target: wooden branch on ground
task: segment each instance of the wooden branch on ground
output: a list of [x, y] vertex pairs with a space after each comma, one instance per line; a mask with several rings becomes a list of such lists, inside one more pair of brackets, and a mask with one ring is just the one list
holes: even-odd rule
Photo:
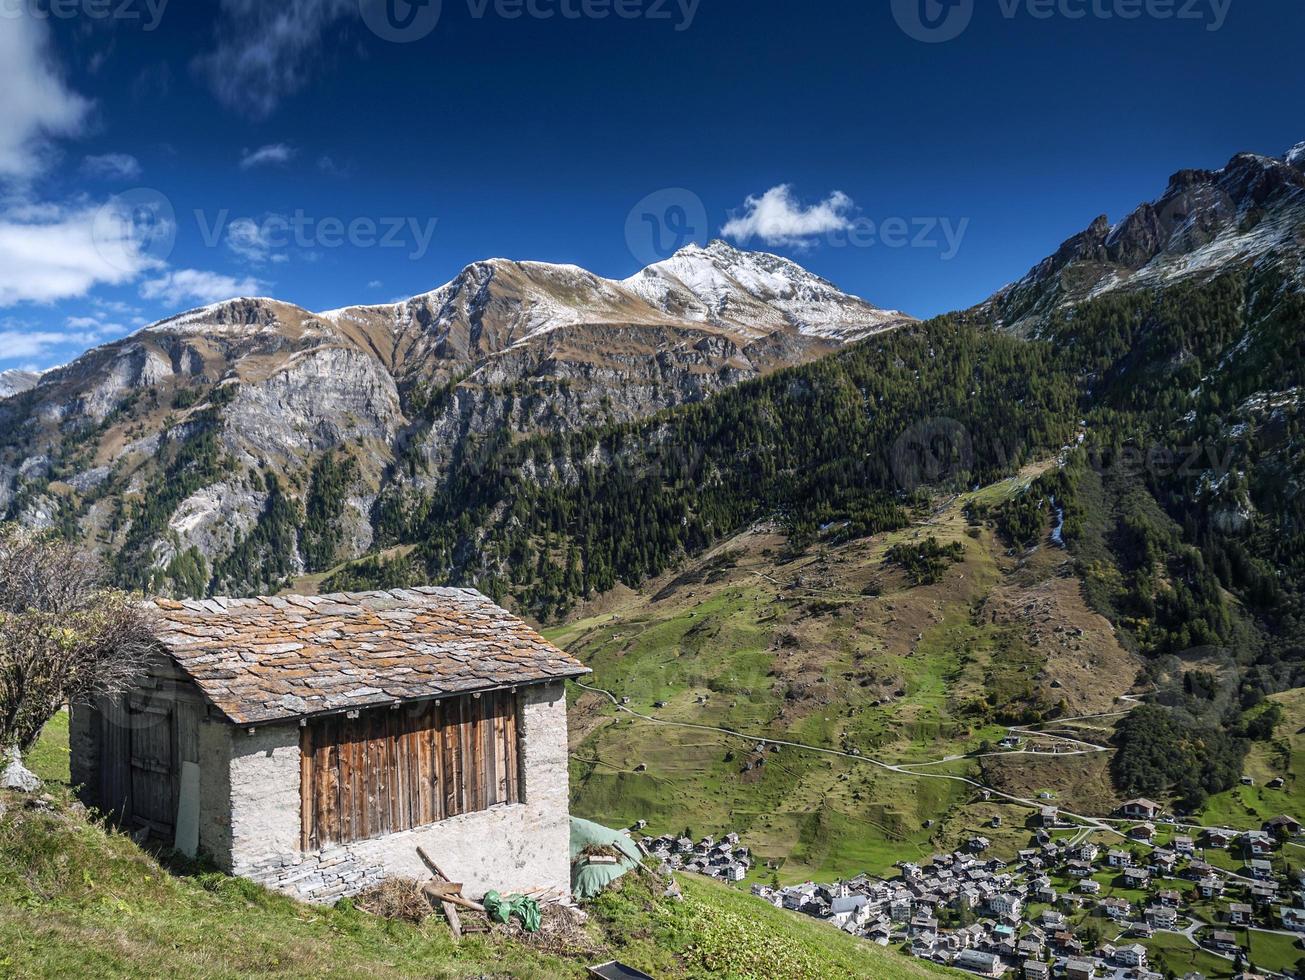
[[423, 891], [431, 900], [466, 908], [473, 911], [485, 912], [484, 906], [458, 894], [441, 891], [438, 883], [432, 883], [424, 886]]
[[462, 905], [476, 911], [484, 912], [484, 907], [456, 895], [448, 886], [453, 884], [450, 879], [420, 845], [417, 850], [419, 856], [432, 872], [436, 879], [423, 888], [423, 892], [432, 903], [438, 901], [447, 919], [455, 942], [460, 942], [463, 932], [460, 919], [457, 912], [457, 906]]
[[417, 850], [418, 855], [433, 873], [433, 874], [446, 881], [452, 880], [433, 860], [424, 849], [424, 848], [418, 845]]

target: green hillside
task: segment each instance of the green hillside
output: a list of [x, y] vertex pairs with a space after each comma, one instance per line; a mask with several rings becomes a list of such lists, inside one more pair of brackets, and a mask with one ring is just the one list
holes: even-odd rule
[[438, 916], [419, 926], [376, 918], [343, 903], [333, 909], [302, 905], [246, 882], [192, 866], [164, 865], [124, 835], [107, 830], [67, 804], [66, 723], [56, 719], [29, 761], [51, 786], [51, 804], [35, 807], [12, 793], [0, 798], [0, 976], [125, 978], [183, 976], [197, 980], [245, 977], [442, 977], [580, 978], [586, 965], [617, 957], [658, 977], [810, 978], [852, 976], [905, 980], [937, 975], [926, 967], [706, 881], [682, 877], [683, 903], [657, 898], [637, 880], [594, 903], [581, 948], [543, 951], [498, 935], [467, 937], [457, 946]]
[[[964, 515], [972, 501], [999, 503], [1017, 496], [1043, 467], [1033, 467], [1022, 476], [955, 499], [905, 529], [782, 558], [783, 535], [764, 527], [745, 533], [637, 592], [607, 596], [573, 622], [548, 634], [595, 669], [585, 683], [631, 700], [623, 712], [602, 695], [577, 688], [571, 708], [573, 807], [581, 815], [623, 824], [644, 818], [657, 831], [736, 832], [787, 881], [886, 872], [898, 861], [927, 858], [1003, 815], [1000, 851], [1026, 846], [1029, 809], [983, 800], [975, 787], [939, 775], [1005, 780], [1011, 794], [1032, 797], [1045, 785], [1063, 786], [1061, 804], [1106, 813], [1114, 803], [1101, 756], [1053, 758], [1050, 740], [1034, 741], [1049, 754], [982, 760], [964, 757], [1000, 740], [1010, 724], [1048, 722], [1056, 717], [1116, 710], [1115, 698], [1130, 689], [1139, 663], [1118, 644], [1107, 620], [1089, 610], [1064, 551], [1048, 546], [1014, 557], [991, 527], [971, 523]], [[929, 551], [929, 541], [961, 554], [932, 584], [919, 585], [901, 557]], [[757, 752], [757, 739], [775, 739], [858, 754], [856, 758], [784, 746]], [[868, 761], [922, 765], [922, 776], [888, 771]], [[762, 864], [752, 877], [768, 882], [772, 872]]]

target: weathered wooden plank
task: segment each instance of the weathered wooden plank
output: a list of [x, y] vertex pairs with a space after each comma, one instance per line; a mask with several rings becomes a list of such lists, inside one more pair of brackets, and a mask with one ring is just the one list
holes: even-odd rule
[[342, 771], [349, 769], [348, 809], [342, 816], [350, 840], [359, 839], [365, 834], [366, 792], [363, 782], [366, 763], [363, 744], [359, 741], [356, 720], [345, 719], [340, 722], [342, 753]]
[[507, 751], [507, 773], [509, 783], [507, 797], [508, 801], [515, 803], [523, 802], [522, 784], [520, 767], [517, 717], [518, 709], [518, 697], [509, 693], [509, 703], [505, 721], [506, 725], [505, 744]]
[[506, 740], [506, 716], [508, 701], [504, 692], [498, 692], [495, 697], [494, 728], [493, 740], [495, 767], [495, 784], [494, 803], [508, 803], [507, 753]]
[[481, 699], [482, 717], [481, 733], [482, 753], [481, 805], [483, 809], [492, 806], [496, 800], [496, 774], [495, 755], [496, 745], [494, 737], [495, 696], [491, 693], [486, 695]]
[[397, 712], [391, 710], [381, 712], [384, 718], [384, 738], [387, 790], [385, 798], [389, 832], [395, 832], [404, 829], [401, 825], [401, 801], [402, 787], [400, 777], [400, 741], [397, 730], [398, 725]]
[[314, 763], [315, 793], [314, 804], [319, 831], [318, 836], [322, 846], [341, 842], [346, 836], [337, 799], [334, 810], [330, 799], [332, 791], [332, 775], [336, 777], [338, 793], [338, 771], [340, 763], [340, 726], [335, 719], [327, 719], [321, 726], [322, 744], [316, 746]]
[[465, 813], [465, 799], [463, 783], [464, 763], [462, 731], [463, 702], [459, 699], [447, 702], [448, 710], [444, 733], [447, 749], [446, 817]]
[[394, 782], [395, 766], [393, 756], [394, 743], [392, 731], [393, 713], [387, 711], [377, 712], [380, 777], [381, 782], [380, 795], [380, 807], [382, 815], [383, 833], [387, 834], [395, 831]]
[[464, 700], [464, 705], [460, 735], [462, 740], [464, 756], [463, 779], [464, 808], [466, 812], [474, 812], [480, 809], [478, 788], [481, 769], [481, 755], [476, 739], [477, 729], [476, 704], [469, 698]]
[[442, 708], [438, 705], [431, 705], [431, 725], [430, 732], [432, 756], [432, 796], [433, 818], [436, 822], [445, 818], [444, 775], [444, 744], [442, 724]]
[[365, 724], [368, 762], [365, 777], [365, 788], [368, 795], [368, 837], [385, 833], [385, 822], [381, 814], [383, 786], [383, 744], [378, 729], [382, 723], [373, 713], [362, 717]]
[[407, 828], [420, 826], [420, 790], [417, 776], [420, 760], [416, 737], [415, 719], [410, 711], [400, 713], [401, 769], [401, 777], [404, 788], [404, 823]]
[[300, 773], [301, 781], [300, 794], [301, 816], [301, 851], [318, 850], [319, 829], [315, 807], [315, 783], [314, 778], [316, 761], [314, 755], [313, 737], [317, 726], [309, 725], [302, 728], [300, 737], [301, 761]]
[[409, 825], [413, 827], [421, 826], [428, 821], [423, 819], [422, 802], [422, 788], [425, 784], [423, 762], [424, 731], [423, 722], [424, 711], [420, 710], [409, 714], [405, 718], [405, 740], [407, 744], [409, 764], [406, 773], [409, 790]]

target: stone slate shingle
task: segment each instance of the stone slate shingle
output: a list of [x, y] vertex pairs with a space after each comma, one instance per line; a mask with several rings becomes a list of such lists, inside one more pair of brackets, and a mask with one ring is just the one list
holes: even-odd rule
[[358, 709], [404, 701], [488, 690], [587, 674], [587, 668], [481, 594], [471, 589], [416, 588], [377, 592], [244, 599], [154, 600], [146, 605], [155, 613], [158, 636], [171, 657], [230, 720], [239, 724], [267, 723], [322, 712]]

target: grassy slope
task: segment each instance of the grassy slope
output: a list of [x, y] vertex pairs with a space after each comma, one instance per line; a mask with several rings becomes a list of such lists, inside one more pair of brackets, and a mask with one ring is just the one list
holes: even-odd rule
[[[896, 762], [924, 762], [972, 750], [1005, 731], [966, 712], [966, 704], [986, 697], [1015, 702], [1032, 690], [1044, 704], [1066, 695], [1086, 709], [1105, 710], [1134, 677], [1102, 619], [1090, 652], [1031, 645], [1025, 627], [1005, 614], [1049, 597], [1091, 626], [1075, 582], [1062, 578], [1063, 552], [1044, 548], [1026, 561], [1009, 556], [988, 528], [971, 537], [962, 516], [963, 497], [919, 527], [784, 559], [782, 537], [760, 530], [744, 534], [640, 592], [607, 597], [577, 620], [548, 633], [596, 670], [591, 683], [631, 698], [632, 709], [663, 719], [846, 749]], [[972, 790], [962, 784], [897, 775], [860, 762], [788, 749], [766, 754], [763, 768], [740, 772], [754, 757], [751, 741], [697, 729], [670, 727], [619, 715], [603, 698], [578, 692], [572, 703], [574, 811], [616, 824], [643, 818], [657, 831], [739, 831], [760, 856], [780, 863], [783, 881], [883, 871], [899, 860], [926, 857], [1002, 813], [1007, 826], [1023, 824], [1026, 813], [974, 803]], [[892, 545], [931, 536], [964, 544], [966, 557], [938, 585], [909, 588], [900, 571], [884, 565], [884, 555]], [[1111, 797], [1099, 766], [1088, 794], [1098, 803]], [[980, 491], [989, 503], [1017, 490], [1019, 480]], [[997, 834], [1006, 851], [1024, 845], [1028, 833]], [[976, 764], [963, 760], [938, 771], [974, 775]], [[1065, 683], [1053, 690], [1042, 670]]]
[[[18, 796], [4, 797], [8, 811], [0, 819], [0, 976], [125, 978], [183, 975], [194, 980], [256, 976], [335, 977], [582, 977], [586, 964], [616, 957], [661, 977], [791, 977], [858, 976], [903, 980], [937, 975], [932, 970], [707, 881], [683, 880], [684, 903], [657, 900], [639, 881], [601, 898], [592, 910], [590, 938], [605, 954], [550, 956], [502, 937], [470, 937], [455, 947], [443, 923], [433, 918], [421, 927], [373, 918], [345, 904], [332, 910], [305, 906], [225, 875], [190, 869], [171, 874], [124, 835], [106, 831], [58, 803], [52, 812], [24, 808]], [[56, 719], [28, 761], [61, 801], [66, 795], [67, 761], [66, 720]]]
[[[1268, 699], [1282, 706], [1283, 714], [1272, 742], [1253, 742], [1243, 771], [1255, 780], [1255, 786], [1239, 786], [1211, 797], [1199, 816], [1199, 821], [1206, 825], [1238, 827], [1255, 826], [1272, 817], [1285, 814], [1298, 818], [1305, 816], [1305, 687], [1273, 695]], [[1269, 790], [1266, 785], [1279, 775], [1287, 781], [1283, 789]], [[1305, 860], [1305, 850], [1301, 850], [1296, 858]]]

